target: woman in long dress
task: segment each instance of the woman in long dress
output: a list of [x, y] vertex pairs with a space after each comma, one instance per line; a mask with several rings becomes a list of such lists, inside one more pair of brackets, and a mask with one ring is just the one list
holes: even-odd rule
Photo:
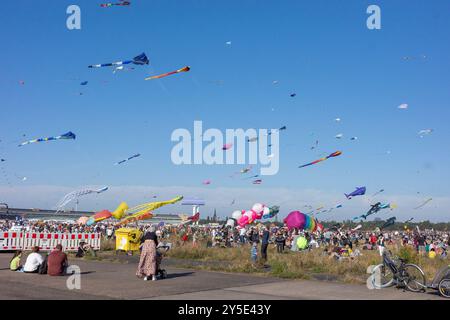
[[142, 240], [143, 243], [142, 250], [140, 257], [140, 260], [136, 274], [139, 278], [144, 277], [144, 281], [149, 281], [151, 277], [153, 281], [156, 281], [157, 265], [157, 253], [156, 249], [157, 245], [157, 235], [153, 232], [147, 232], [144, 236]]

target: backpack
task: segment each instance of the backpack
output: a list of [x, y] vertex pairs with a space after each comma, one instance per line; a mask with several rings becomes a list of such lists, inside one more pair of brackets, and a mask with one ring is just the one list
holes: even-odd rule
[[48, 266], [48, 256], [46, 256], [46, 257], [41, 265], [39, 266], [38, 273], [39, 274], [44, 275], [42, 274], [47, 274]]

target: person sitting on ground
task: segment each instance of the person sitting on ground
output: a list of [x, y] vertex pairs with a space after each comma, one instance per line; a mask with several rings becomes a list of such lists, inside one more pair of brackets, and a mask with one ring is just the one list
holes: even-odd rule
[[48, 264], [47, 274], [50, 276], [60, 276], [65, 274], [67, 266], [68, 266], [67, 255], [63, 252], [61, 244], [58, 244], [53, 251], [49, 254], [48, 259], [47, 266]]
[[37, 252], [39, 252], [39, 248], [40, 247], [36, 246], [32, 248], [32, 253], [29, 254], [26, 261], [23, 269], [25, 273], [38, 273], [39, 269], [39, 268], [44, 261], [43, 257]]
[[22, 256], [22, 252], [23, 251], [20, 250], [16, 251], [13, 257], [10, 262], [10, 270], [13, 271], [21, 271], [23, 270], [23, 266], [20, 264], [20, 260]]

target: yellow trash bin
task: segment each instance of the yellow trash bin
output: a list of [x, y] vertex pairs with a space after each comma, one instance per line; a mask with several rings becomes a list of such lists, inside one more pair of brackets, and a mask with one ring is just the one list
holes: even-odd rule
[[142, 232], [137, 229], [122, 228], [115, 231], [116, 239], [116, 251], [138, 251], [140, 246], [140, 239], [142, 235]]

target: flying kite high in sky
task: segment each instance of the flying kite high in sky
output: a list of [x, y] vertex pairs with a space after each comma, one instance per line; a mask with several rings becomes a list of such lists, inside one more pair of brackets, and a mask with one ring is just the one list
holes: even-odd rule
[[[278, 132], [286, 130], [287, 128], [288, 127], [284, 126], [276, 130], [274, 131], [277, 132]], [[272, 135], [272, 131], [267, 134], [268, 136]]]
[[262, 184], [262, 180], [260, 179], [256, 179], [258, 180], [253, 181], [253, 184], [258, 185]]
[[129, 161], [133, 159], [141, 156], [140, 154], [136, 154], [132, 156], [131, 156], [128, 158], [120, 161], [114, 164], [115, 165], [119, 165]]
[[346, 199], [351, 199], [353, 197], [358, 196], [365, 195], [366, 191], [366, 187], [357, 187], [356, 190], [349, 194], [345, 194], [345, 196], [348, 198]]
[[72, 139], [72, 140], [76, 139], [76, 135], [74, 133], [70, 132], [69, 132], [62, 135], [54, 137], [43, 138], [35, 139], [24, 142], [19, 145], [19, 147], [24, 146], [29, 144], [42, 142], [56, 140], [68, 140]]
[[373, 194], [372, 197], [374, 197], [383, 192], [384, 192], [384, 189], [380, 189], [380, 190]]
[[408, 104], [404, 104], [406, 103], [400, 105], [399, 104], [398, 109], [404, 110], [408, 109]]
[[144, 52], [141, 54], [133, 58], [133, 60], [120, 61], [111, 63], [99, 64], [91, 65], [87, 67], [90, 68], [99, 68], [104, 67], [119, 66], [134, 63], [132, 64], [139, 65], [147, 65], [149, 64], [149, 60]]
[[190, 67], [189, 66], [185, 66], [187, 67], [184, 67], [175, 71], [170, 72], [154, 76], [151, 76], [144, 79], [145, 80], [150, 80], [163, 78], [171, 75], [183, 72], [187, 72], [190, 71]]
[[421, 138], [422, 138], [427, 135], [431, 135], [429, 134], [433, 133], [434, 130], [432, 129], [423, 129], [425, 130], [420, 130], [418, 134], [420, 137]]
[[100, 7], [107, 8], [107, 7], [118, 6], [127, 6], [131, 5], [131, 2], [122, 0], [118, 0], [121, 2], [115, 3], [106, 3], [100, 4]]
[[108, 190], [110, 188], [106, 187], [102, 187], [104, 188], [96, 189], [87, 189], [77, 190], [69, 193], [64, 196], [59, 202], [56, 206], [57, 210], [57, 212], [61, 211], [66, 205], [72, 201], [81, 197], [87, 195], [94, 193], [100, 194]]
[[232, 143], [226, 143], [228, 144], [224, 144], [222, 148], [222, 150], [226, 151], [227, 150], [231, 149], [233, 145]]
[[428, 199], [421, 204], [417, 207], [414, 208], [414, 210], [415, 210], [419, 209], [423, 207], [433, 200], [434, 199], [430, 198]]
[[301, 168], [302, 168], [313, 165], [326, 160], [330, 158], [335, 157], [342, 155], [342, 153], [341, 151], [337, 151], [331, 154], [326, 157], [319, 159], [307, 164], [298, 167]]

